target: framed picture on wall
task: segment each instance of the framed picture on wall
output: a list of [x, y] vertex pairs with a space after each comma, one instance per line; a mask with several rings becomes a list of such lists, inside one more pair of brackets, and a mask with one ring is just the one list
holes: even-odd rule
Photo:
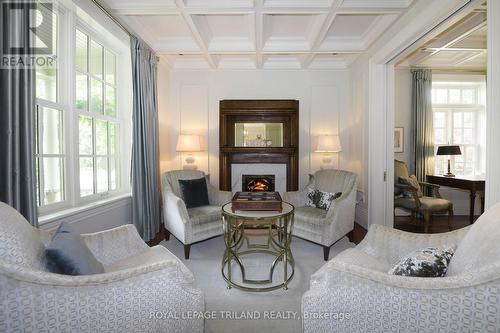
[[394, 130], [394, 152], [396, 153], [400, 153], [404, 152], [404, 128], [402, 127], [395, 127]]

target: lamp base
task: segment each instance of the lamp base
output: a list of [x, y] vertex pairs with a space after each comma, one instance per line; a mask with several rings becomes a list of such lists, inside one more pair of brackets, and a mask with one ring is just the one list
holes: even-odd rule
[[185, 159], [186, 164], [183, 165], [183, 169], [186, 170], [197, 170], [197, 166], [194, 163], [195, 159], [194, 158], [190, 153]]
[[450, 173], [443, 174], [444, 177], [455, 177], [455, 175], [449, 172]]

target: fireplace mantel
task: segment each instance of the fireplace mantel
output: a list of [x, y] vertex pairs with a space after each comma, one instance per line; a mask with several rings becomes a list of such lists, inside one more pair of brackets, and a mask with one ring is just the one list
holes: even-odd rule
[[[287, 191], [293, 191], [298, 189], [298, 162], [299, 128], [298, 123], [299, 101], [295, 100], [221, 100], [220, 105], [220, 125], [219, 129], [220, 143], [219, 159], [220, 167], [220, 190], [231, 190], [231, 164], [270, 163], [286, 164], [287, 172], [287, 181], [286, 187]], [[283, 147], [235, 147], [234, 126], [236, 122], [278, 122], [283, 124]]]

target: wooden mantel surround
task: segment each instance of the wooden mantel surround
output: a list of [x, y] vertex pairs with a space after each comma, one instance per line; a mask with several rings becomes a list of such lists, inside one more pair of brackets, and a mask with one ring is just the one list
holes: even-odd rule
[[[273, 163], [286, 164], [287, 172], [287, 182], [286, 187], [287, 191], [298, 190], [298, 158], [299, 136], [299, 100], [220, 100], [220, 125], [219, 130], [220, 142], [219, 154], [220, 172], [220, 189], [230, 191], [232, 186], [231, 181], [231, 164], [236, 163]], [[235, 123], [252, 122], [256, 123], [265, 122], [283, 123], [283, 147], [235, 147]]]

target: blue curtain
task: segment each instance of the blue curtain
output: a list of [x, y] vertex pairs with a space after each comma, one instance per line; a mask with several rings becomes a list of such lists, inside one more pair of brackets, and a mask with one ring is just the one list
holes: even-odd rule
[[133, 91], [132, 158], [131, 176], [132, 188], [132, 220], [145, 242], [153, 239], [160, 229], [160, 193], [158, 125], [156, 75], [156, 56], [143, 42], [135, 37], [131, 37]]
[[[15, 208], [34, 226], [38, 228], [38, 218], [36, 198], [36, 186], [34, 149], [35, 145], [34, 136], [35, 121], [34, 117], [35, 105], [35, 75], [33, 69], [28, 67], [10, 68], [6, 67], [0, 69], [0, 200]], [[14, 33], [2, 34], [2, 45], [20, 45], [18, 39], [22, 41], [25, 48], [29, 45], [29, 26], [8, 21], [1, 23], [3, 29], [14, 30], [19, 30]], [[1, 47], [0, 57], [9, 57]], [[1, 0], [0, 5], [5, 2]]]
[[432, 71], [429, 69], [417, 69], [412, 71], [412, 104], [411, 127], [411, 156], [412, 160], [410, 164], [411, 172], [414, 173], [419, 181], [426, 181], [426, 175], [432, 175], [434, 172], [434, 134], [433, 123], [432, 100], [431, 92], [432, 90]]

